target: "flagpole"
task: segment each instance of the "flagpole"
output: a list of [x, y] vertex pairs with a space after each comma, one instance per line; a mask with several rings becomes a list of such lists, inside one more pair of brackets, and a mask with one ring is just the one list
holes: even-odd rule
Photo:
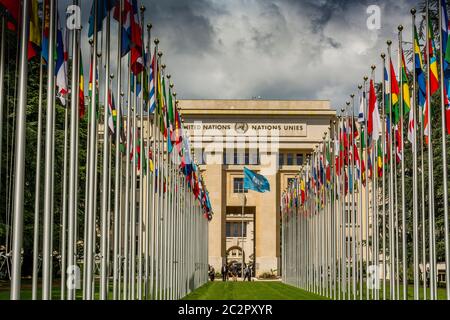
[[107, 289], [106, 285], [107, 281], [107, 253], [108, 249], [107, 244], [107, 240], [109, 236], [108, 230], [109, 230], [107, 221], [109, 213], [108, 210], [108, 199], [109, 195], [108, 184], [108, 176], [110, 163], [109, 154], [109, 143], [110, 139], [109, 120], [109, 104], [113, 102], [110, 101], [110, 79], [109, 81], [110, 73], [110, 13], [108, 11], [106, 21], [106, 61], [105, 80], [104, 103], [103, 140], [103, 163], [102, 186], [101, 215], [101, 245], [100, 249], [101, 253], [101, 263], [100, 286], [100, 300], [107, 300]]
[[[70, 139], [69, 187], [68, 212], [68, 241], [67, 245], [68, 249], [68, 265], [71, 269], [76, 263], [76, 258], [74, 254], [75, 238], [75, 228], [77, 213], [77, 209], [76, 194], [78, 190], [76, 181], [78, 173], [77, 166], [78, 159], [77, 146], [78, 146], [77, 141], [79, 135], [78, 128], [78, 109], [79, 105], [78, 101], [79, 87], [79, 50], [79, 40], [78, 42], [79, 32], [78, 28], [73, 30], [72, 45], [72, 75], [71, 94]], [[75, 288], [71, 288], [67, 287], [67, 299], [72, 301], [75, 297]], [[74, 0], [73, 4], [78, 6], [78, 0]], [[66, 272], [64, 269], [62, 272]]]
[[[413, 51], [413, 96], [411, 108], [413, 109], [413, 126], [414, 124], [413, 133], [413, 202], [413, 262], [414, 284], [414, 300], [419, 300], [419, 265], [418, 228], [418, 174], [417, 170], [418, 166], [417, 147], [417, 120], [416, 107], [417, 87], [416, 60], [416, 56]], [[412, 33], [413, 48], [415, 45], [415, 19], [416, 9], [411, 9], [413, 30]]]
[[126, 109], [126, 143], [125, 166], [125, 203], [124, 226], [124, 263], [123, 261], [124, 268], [123, 275], [124, 273], [123, 286], [123, 300], [129, 300], [129, 276], [130, 238], [129, 234], [130, 230], [129, 219], [130, 221], [130, 163], [131, 141], [131, 115], [130, 117], [131, 109], [131, 60], [128, 56], [127, 89], [127, 101], [125, 109]]
[[[393, 100], [391, 91], [389, 105], [389, 144], [390, 152], [389, 162], [390, 160], [389, 169], [390, 178], [389, 187], [389, 221], [388, 225], [389, 233], [389, 264], [390, 270], [389, 274], [390, 280], [390, 298], [391, 300], [395, 299], [394, 259], [394, 196], [394, 174], [393, 165], [393, 137], [392, 110], [392, 104]], [[392, 57], [391, 53], [391, 49], [392, 41], [388, 39], [387, 43], [388, 47], [389, 69], [391, 67]], [[390, 73], [389, 80], [389, 84], [392, 89], [392, 83], [393, 79]]]
[[50, 0], [50, 16], [49, 39], [49, 44], [47, 98], [47, 112], [45, 154], [45, 177], [44, 208], [43, 243], [42, 285], [42, 296], [43, 300], [51, 300], [50, 292], [51, 286], [50, 280], [51, 276], [50, 271], [52, 258], [51, 245], [51, 238], [53, 202], [52, 186], [53, 178], [53, 151], [54, 137], [53, 133], [54, 115], [54, 101], [53, 97], [55, 94], [55, 66], [53, 62], [55, 59], [55, 46], [54, 42], [55, 36], [56, 14], [57, 9], [55, 0]]
[[19, 78], [18, 101], [17, 108], [15, 150], [14, 185], [14, 208], [13, 231], [12, 269], [11, 288], [11, 300], [20, 300], [21, 280], [21, 261], [23, 237], [23, 209], [25, 166], [26, 123], [27, 87], [28, 61], [27, 62], [28, 50], [28, 41], [29, 25], [28, 25], [30, 1], [24, 0], [22, 6], [21, 17], [19, 69]]
[[[137, 285], [138, 293], [138, 300], [142, 300], [142, 285], [143, 267], [142, 263], [143, 243], [143, 239], [142, 235], [143, 231], [143, 225], [144, 209], [143, 211], [144, 197], [143, 188], [144, 182], [143, 165], [144, 151], [144, 147], [143, 132], [144, 128], [143, 124], [144, 120], [143, 114], [144, 96], [144, 90], [145, 86], [144, 81], [144, 70], [141, 73], [141, 98], [139, 102], [140, 115], [139, 134], [140, 153], [139, 156], [139, 208], [138, 241], [138, 287]], [[142, 4], [140, 8], [141, 18], [142, 43], [144, 43], [144, 16], [145, 8]], [[142, 46], [142, 58], [145, 58], [144, 46]], [[145, 62], [144, 67], [145, 69]]]
[[68, 143], [68, 137], [69, 133], [68, 131], [69, 119], [68, 108], [66, 105], [65, 109], [64, 122], [64, 143], [63, 147], [64, 151], [63, 160], [63, 173], [62, 194], [61, 198], [62, 198], [61, 218], [62, 222], [61, 224], [60, 233], [61, 267], [61, 289], [60, 296], [61, 300], [65, 300], [65, 293], [66, 293], [64, 289], [66, 280], [66, 267], [67, 253], [66, 249], [67, 235], [67, 171], [68, 149], [67, 151]]
[[[152, 129], [152, 124], [150, 118], [150, 111], [152, 106], [150, 96], [148, 102], [147, 122], [147, 149], [146, 154], [148, 158], [147, 161], [147, 171], [146, 182], [147, 188], [146, 225], [146, 229], [145, 270], [146, 285], [145, 286], [145, 297], [147, 301], [150, 297], [150, 281], [153, 281], [153, 277], [150, 272], [151, 268], [149, 264], [153, 262], [148, 260], [153, 258], [153, 253], [151, 253], [152, 241], [150, 233], [153, 228], [152, 211], [153, 203], [151, 197], [154, 192], [154, 185], [151, 184], [152, 179], [151, 174], [153, 175], [150, 164], [153, 159], [150, 159], [150, 153], [153, 147], [151, 143], [153, 135], [151, 137]], [[151, 33], [152, 25], [147, 23], [147, 50], [148, 54], [147, 58], [150, 65], [152, 60], [151, 51]], [[149, 75], [151, 70], [148, 69]], [[150, 81], [147, 78], [146, 81]], [[153, 158], [153, 152], [152, 155]]]
[[[6, 18], [4, 14], [0, 12], [0, 19], [1, 17], [0, 26], [1, 30], [0, 31], [1, 36], [0, 41], [0, 157], [2, 157], [3, 151], [2, 147], [3, 135], [3, 118], [5, 98], [5, 88], [4, 84], [5, 78], [5, 58], [6, 36]], [[2, 162], [0, 158], [0, 182], [1, 180], [2, 166]], [[1, 191], [1, 183], [0, 185], [0, 193]]]
[[122, 101], [121, 97], [122, 91], [122, 54], [121, 50], [122, 46], [122, 33], [123, 23], [122, 18], [123, 4], [123, 0], [119, 0], [119, 21], [117, 39], [118, 43], [117, 62], [117, 92], [118, 102], [116, 114], [116, 125], [115, 158], [115, 170], [114, 193], [114, 228], [113, 259], [113, 300], [117, 300], [120, 296], [120, 290], [118, 290], [118, 285], [120, 281], [119, 273], [119, 269], [121, 266], [121, 257], [119, 252], [121, 244], [119, 237], [120, 234], [119, 229], [121, 223], [120, 219], [122, 210], [121, 209], [121, 192], [119, 191], [121, 183], [121, 153], [120, 149], [121, 139], [121, 129], [122, 113], [121, 115]]
[[[147, 149], [146, 153], [148, 158], [147, 161], [147, 206], [146, 213], [147, 217], [146, 238], [145, 273], [146, 277], [145, 294], [146, 301], [150, 298], [150, 284], [153, 279], [151, 264], [152, 264], [153, 254], [152, 248], [153, 248], [152, 236], [153, 232], [153, 214], [152, 216], [153, 202], [150, 196], [154, 193], [152, 181], [155, 173], [151, 169], [150, 163], [153, 163], [153, 154], [152, 137], [154, 120], [150, 120], [151, 101], [149, 96], [147, 111]], [[149, 23], [147, 26], [147, 42], [148, 62], [151, 64], [152, 59], [151, 34], [152, 25]], [[151, 70], [148, 71], [150, 75]], [[150, 159], [150, 152], [152, 156]], [[149, 79], [145, 80], [149, 82]]]
[[[405, 188], [405, 170], [404, 147], [404, 102], [403, 73], [403, 67], [401, 67], [400, 75], [399, 73], [400, 83], [400, 93], [401, 97], [400, 102], [400, 117], [401, 139], [400, 143], [401, 147], [401, 175], [402, 183], [401, 181], [402, 203], [402, 267], [403, 289], [403, 300], [407, 300], [407, 290], [408, 286], [407, 277], [407, 267], [406, 234], [406, 211]], [[403, 45], [402, 36], [403, 26], [401, 25], [398, 27], [399, 35], [400, 65], [402, 66], [403, 52], [402, 43]]]
[[[377, 158], [377, 141], [380, 137], [369, 137], [369, 134], [367, 134], [368, 143], [367, 146], [369, 149], [369, 157], [371, 158], [372, 168], [372, 219], [368, 221], [371, 222], [371, 240], [370, 255], [369, 255], [372, 266], [376, 263], [375, 267], [379, 264], [374, 260], [379, 258], [375, 256], [375, 249], [377, 241], [375, 237], [378, 222], [377, 217], [378, 210], [377, 209], [378, 202], [377, 201], [377, 196], [376, 183], [378, 172], [378, 168], [376, 160]], [[371, 77], [375, 87], [375, 75], [376, 66], [372, 64], [371, 68], [372, 72]], [[372, 299], [375, 300], [375, 289], [372, 285], [371, 292], [372, 290]], [[377, 108], [377, 102], [378, 98], [375, 96], [375, 108]], [[373, 119], [373, 113], [372, 116], [372, 130], [375, 119]], [[368, 114], [372, 112], [369, 105], [368, 110]], [[372, 136], [374, 133], [372, 131]], [[370, 227], [370, 223], [368, 224]]]
[[137, 154], [136, 149], [137, 143], [136, 139], [137, 133], [137, 117], [136, 113], [137, 109], [137, 76], [133, 74], [132, 78], [134, 83], [133, 87], [132, 98], [132, 111], [133, 123], [132, 136], [133, 142], [132, 146], [133, 150], [132, 168], [131, 199], [131, 220], [130, 225], [131, 229], [130, 233], [131, 239], [131, 254], [130, 281], [131, 279], [130, 288], [131, 289], [130, 296], [130, 300], [135, 300], [136, 292], [136, 199], [137, 177], [137, 169], [136, 160]]
[[382, 241], [383, 263], [383, 300], [386, 300], [386, 252], [386, 196], [385, 192], [386, 172], [386, 163], [385, 159], [387, 151], [386, 148], [386, 117], [385, 113], [386, 107], [386, 83], [384, 79], [384, 72], [386, 69], [386, 57], [385, 53], [382, 53], [381, 56], [383, 63], [382, 102], [382, 117], [383, 121], [382, 132], [382, 146], [383, 152], [382, 179], [382, 202], [383, 206], [382, 229]]
[[351, 143], [351, 147], [349, 147], [352, 155], [351, 171], [352, 173], [352, 183], [351, 187], [352, 193], [352, 219], [351, 217], [352, 225], [352, 241], [352, 258], [351, 256], [352, 264], [351, 276], [352, 278], [353, 300], [356, 300], [356, 265], [356, 227], [355, 194], [355, 180], [356, 176], [355, 169], [355, 152], [354, 147], [355, 141], [355, 95], [351, 93], [350, 97], [352, 102], [351, 107], [351, 134], [352, 140], [348, 143]]
[[[436, 291], [435, 258], [435, 251], [434, 232], [435, 228], [434, 215], [434, 200], [433, 157], [432, 131], [431, 118], [431, 92], [430, 61], [429, 52], [430, 50], [429, 45], [429, 41], [427, 41], [428, 57], [427, 65], [428, 75], [427, 81], [428, 85], [427, 96], [427, 102], [428, 106], [427, 110], [428, 114], [428, 137], [429, 141], [428, 150], [428, 169], [429, 173], [428, 178], [428, 187], [429, 205], [428, 203], [429, 211], [429, 233], [430, 266], [430, 278], [431, 296], [431, 300], [436, 300]], [[426, 11], [427, 33], [427, 38], [429, 34], [429, 4], [428, 0], [427, 1]]]
[[[362, 193], [363, 185], [363, 174], [364, 174], [362, 165], [364, 161], [362, 157], [360, 157], [360, 168], [359, 191], [358, 189], [359, 197], [358, 211], [359, 227], [359, 244], [358, 242], [359, 248], [359, 290], [360, 300], [363, 300], [363, 248], [362, 244], [363, 234], [362, 226], [363, 214], [363, 191]], [[366, 92], [362, 91], [363, 87], [362, 85], [358, 85], [359, 95], [360, 93], [362, 103], [364, 103], [365, 93]], [[360, 145], [361, 152], [362, 154], [362, 141], [363, 123], [361, 123]]]
[[[444, 51], [443, 44], [443, 36], [442, 27], [440, 27], [440, 66], [441, 106], [442, 137], [442, 158], [443, 164], [442, 169], [443, 178], [444, 222], [444, 227], [445, 233], [444, 237], [445, 245], [445, 262], [446, 296], [447, 300], [450, 300], [450, 259], [449, 236], [449, 226], [448, 201], [447, 162], [446, 130], [446, 114], [444, 76], [444, 62], [445, 58], [443, 55]], [[442, 16], [443, 14], [442, 9], [442, 0], [439, 0], [440, 3], [439, 8], [439, 18], [441, 22], [441, 26], [443, 25]]]
[[[37, 145], [35, 189], [35, 201], [34, 224], [33, 247], [33, 264], [32, 287], [32, 299], [37, 301], [38, 277], [39, 243], [40, 235], [39, 231], [40, 223], [40, 206], [41, 174], [42, 143], [42, 120], [43, 114], [42, 110], [43, 98], [43, 66], [42, 47], [39, 56], [39, 81], [38, 114]], [[3, 98], [3, 81], [1, 73], [2, 73], [4, 66], [1, 65], [4, 60], [4, 51], [0, 53], [3, 57], [0, 57], [0, 100]], [[0, 101], [0, 155], [1, 153], [1, 149], [2, 137], [1, 130], [3, 110], [1, 110], [3, 102]], [[44, 24], [45, 18], [42, 21], [42, 32], [44, 28]], [[3, 33], [1, 42], [4, 42], [5, 35]], [[44, 5], [43, 13], [44, 17], [46, 14]], [[0, 50], [3, 50], [3, 44]], [[1, 175], [1, 168], [0, 170], [0, 177]], [[1, 160], [0, 165], [1, 167]]]
[[[365, 198], [365, 238], [366, 246], [365, 250], [366, 270], [366, 277], [368, 277], [367, 272], [369, 261], [369, 201], [369, 192], [370, 194], [369, 185], [369, 178], [367, 174], [366, 175]], [[368, 142], [369, 144], [368, 131], [368, 117], [366, 116], [364, 120], [365, 127], [364, 134], [365, 151], [364, 154], [367, 167], [369, 163], [369, 147]], [[368, 78], [366, 75], [364, 78], [364, 92], [367, 92], [367, 84]], [[364, 105], [365, 114], [368, 115], [368, 107], [367, 100], [365, 100], [365, 107]], [[366, 300], [369, 300], [369, 288], [370, 287], [366, 286]], [[369, 166], [367, 169], [370, 173]], [[373, 164], [372, 169], [373, 171]]]

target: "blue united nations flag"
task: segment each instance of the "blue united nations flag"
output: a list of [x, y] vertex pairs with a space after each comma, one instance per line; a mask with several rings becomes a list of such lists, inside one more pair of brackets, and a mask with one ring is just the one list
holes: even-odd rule
[[251, 190], [262, 193], [269, 192], [270, 192], [270, 185], [268, 181], [264, 176], [257, 174], [254, 172], [245, 167], [244, 170], [244, 189], [247, 190]]

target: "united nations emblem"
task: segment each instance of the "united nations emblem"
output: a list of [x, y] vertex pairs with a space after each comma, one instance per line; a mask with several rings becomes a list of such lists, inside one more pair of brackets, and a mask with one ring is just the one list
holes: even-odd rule
[[238, 133], [243, 134], [247, 133], [249, 129], [249, 125], [246, 123], [237, 123], [235, 126], [235, 131]]

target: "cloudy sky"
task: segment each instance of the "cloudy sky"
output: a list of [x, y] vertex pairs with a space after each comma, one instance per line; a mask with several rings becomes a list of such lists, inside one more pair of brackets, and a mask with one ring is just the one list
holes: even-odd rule
[[[340, 108], [361, 82], [364, 75], [369, 75], [371, 65], [376, 64], [381, 68], [381, 52], [386, 52], [386, 40], [391, 39], [395, 42], [393, 54], [397, 48], [397, 26], [402, 23], [405, 27], [405, 40], [411, 39], [411, 7], [420, 7], [422, 0], [211, 0], [145, 0], [141, 2], [146, 6], [146, 23], [151, 22], [153, 26], [152, 36], [160, 39], [160, 48], [164, 54], [164, 61], [173, 77], [178, 96], [183, 99], [250, 99], [256, 96], [266, 99], [330, 99], [334, 108]], [[369, 15], [366, 11], [370, 5], [377, 5], [381, 10], [381, 24], [379, 30], [369, 30], [367, 26]], [[83, 21], [88, 19], [91, 1], [83, 1]]]

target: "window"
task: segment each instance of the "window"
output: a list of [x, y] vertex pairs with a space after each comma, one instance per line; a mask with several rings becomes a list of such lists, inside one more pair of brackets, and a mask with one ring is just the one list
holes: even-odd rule
[[201, 149], [195, 149], [195, 157], [198, 162], [199, 165], [203, 165], [205, 164], [204, 159], [204, 151]]
[[245, 165], [249, 165], [250, 163], [250, 154], [248, 150], [246, 150], [245, 153]]
[[297, 165], [299, 166], [303, 166], [304, 164], [304, 158], [303, 154], [297, 154]]
[[233, 187], [234, 193], [248, 193], [248, 190], [244, 190], [244, 178], [234, 178], [234, 182]]
[[251, 149], [250, 152], [250, 160], [249, 164], [252, 165], [259, 165], [259, 153], [257, 149]]
[[244, 223], [240, 222], [227, 222], [226, 225], [226, 237], [230, 238], [231, 237], [247, 237], [247, 224], [245, 221]]
[[289, 166], [293, 166], [294, 164], [294, 155], [292, 153], [288, 153], [287, 156], [287, 165]]
[[279, 166], [284, 166], [284, 154], [280, 153], [279, 154]]

